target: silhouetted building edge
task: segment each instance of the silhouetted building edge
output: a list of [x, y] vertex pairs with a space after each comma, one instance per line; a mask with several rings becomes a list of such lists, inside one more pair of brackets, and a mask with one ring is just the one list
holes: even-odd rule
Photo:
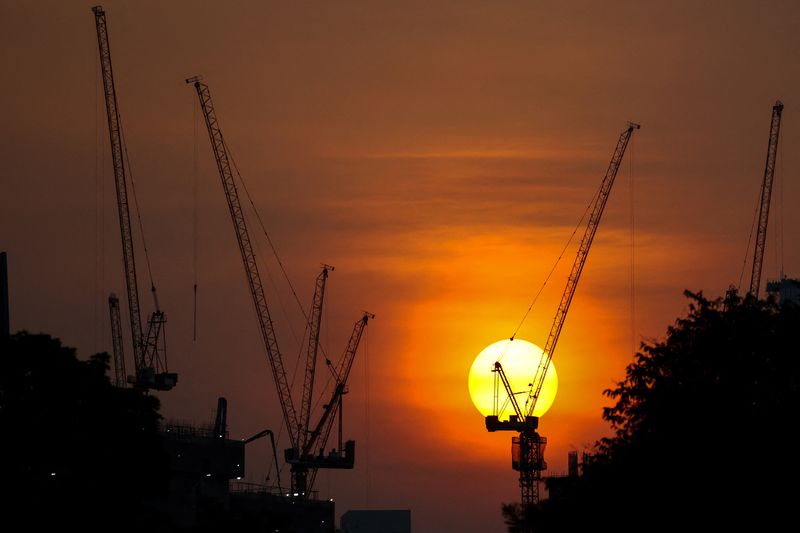
[[0, 252], [0, 338], [4, 338], [10, 336], [9, 294], [8, 287], [7, 252]]
[[792, 302], [800, 306], [800, 279], [783, 277], [781, 280], [767, 281], [766, 289], [769, 294], [778, 294], [778, 301], [781, 303]]
[[341, 529], [342, 533], [411, 533], [411, 511], [408, 509], [398, 509], [396, 510], [350, 510], [344, 513], [341, 518]]

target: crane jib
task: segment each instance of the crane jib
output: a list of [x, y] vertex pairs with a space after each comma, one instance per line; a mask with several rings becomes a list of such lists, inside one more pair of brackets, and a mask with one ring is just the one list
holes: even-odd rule
[[284, 365], [257, 265], [255, 255], [236, 186], [229, 156], [214, 108], [208, 86], [200, 82], [198, 78], [191, 78], [185, 81], [194, 85], [204, 117], [213, 151], [231, 216], [260, 330], [278, 393], [284, 419], [293, 447], [298, 448], [298, 417], [293, 403], [288, 380]]
[[[145, 389], [170, 390], [177, 383], [177, 374], [168, 374], [163, 332], [166, 319], [164, 313], [158, 309], [158, 302], [156, 298], [156, 309], [150, 316], [146, 331], [142, 326], [138, 287], [125, 164], [126, 153], [114, 81], [107, 22], [105, 12], [101, 6], [92, 7], [95, 19], [105, 104], [107, 113], [112, 163], [114, 174], [122, 244], [123, 270], [125, 278], [136, 375], [132, 382], [137, 386]], [[112, 339], [122, 359], [121, 342], [121, 328], [114, 325], [112, 316]], [[144, 250], [147, 258], [147, 249], [145, 245]], [[163, 359], [158, 352], [163, 352]]]
[[629, 127], [621, 133], [598, 194], [595, 199], [586, 229], [582, 239], [563, 294], [541, 358], [534, 377], [526, 404], [526, 415], [532, 416], [545, 379], [546, 373], [553, 355], [571, 303], [590, 249], [629, 141], [634, 130], [640, 128], [639, 124], [629, 123]]
[[758, 225], [755, 244], [749, 293], [758, 299], [766, 242], [767, 228], [777, 155], [777, 150], [779, 139], [782, 112], [784, 106], [780, 100], [773, 105], [767, 154], [759, 204]]

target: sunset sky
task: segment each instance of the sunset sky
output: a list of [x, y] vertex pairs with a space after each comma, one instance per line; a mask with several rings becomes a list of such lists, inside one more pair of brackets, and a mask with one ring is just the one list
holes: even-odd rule
[[[591, 2], [366, 1], [362, 2], [166, 1], [105, 1], [118, 98], [154, 275], [167, 325], [169, 369], [180, 374], [177, 389], [160, 395], [165, 417], [199, 423], [211, 422], [218, 396], [228, 397], [231, 437], [244, 438], [268, 427], [278, 432], [281, 416], [222, 190], [194, 89], [183, 80], [199, 73], [209, 85], [225, 137], [302, 303], [308, 307], [322, 262], [336, 266], [329, 280], [322, 334], [324, 349], [338, 358], [362, 309], [374, 312], [345, 396], [345, 435], [357, 441], [356, 470], [320, 474], [316, 488], [337, 501], [337, 517], [349, 509], [410, 508], [414, 532], [503, 531], [500, 503], [520, 500], [517, 477], [510, 467], [510, 433], [487, 433], [469, 398], [466, 376], [481, 349], [512, 334], [599, 185], [626, 121], [638, 122], [593, 246], [555, 355], [560, 384], [556, 402], [540, 423], [551, 473], [566, 472], [567, 451], [583, 451], [610, 430], [601, 418], [604, 390], [620, 380], [638, 342], [660, 338], [685, 308], [684, 288], [716, 296], [739, 281], [764, 169], [771, 107], [780, 98], [785, 104], [763, 280], [800, 274], [800, 13], [798, 2]], [[8, 252], [12, 330], [45, 331], [78, 348], [80, 357], [111, 350], [107, 293], [124, 294], [119, 231], [92, 2], [53, 0], [30, 2], [0, 0], [0, 63], [3, 67], [0, 214], [0, 251]], [[278, 286], [268, 294], [287, 368], [294, 371], [304, 324], [255, 221], [249, 224], [263, 265]], [[574, 258], [581, 229], [518, 335], [543, 346]], [[247, 447], [248, 481], [264, 482], [270, 460], [262, 443]], [[143, 252], [137, 248], [142, 309], [152, 311]], [[192, 340], [192, 286], [198, 277], [198, 339]]]

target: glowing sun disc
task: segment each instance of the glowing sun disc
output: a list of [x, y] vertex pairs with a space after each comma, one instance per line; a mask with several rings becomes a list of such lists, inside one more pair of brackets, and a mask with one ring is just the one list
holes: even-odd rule
[[[483, 416], [493, 415], [494, 387], [495, 374], [492, 370], [496, 361], [500, 361], [513, 391], [523, 393], [516, 396], [521, 408], [525, 410], [524, 404], [533, 379], [544, 351], [533, 343], [520, 339], [510, 340], [506, 339], [493, 343], [478, 354], [471, 367], [468, 382], [470, 395], [474, 405]], [[554, 402], [558, 386], [558, 379], [555, 367], [551, 360], [533, 415], [539, 417], [543, 416]], [[513, 408], [509, 403], [500, 416], [500, 420], [507, 420], [510, 414], [513, 414]], [[508, 396], [500, 383], [499, 400], [501, 407]]]

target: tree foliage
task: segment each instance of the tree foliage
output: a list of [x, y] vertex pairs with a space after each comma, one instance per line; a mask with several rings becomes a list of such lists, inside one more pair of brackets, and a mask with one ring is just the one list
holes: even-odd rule
[[113, 387], [107, 376], [109, 354], [96, 354], [86, 362], [76, 358], [74, 349], [63, 346], [59, 340], [46, 335], [35, 335], [22, 332], [0, 341], [0, 426], [3, 432], [3, 451], [0, 455], [0, 482], [9, 513], [4, 513], [4, 520], [20, 520], [29, 526], [77, 525], [84, 529], [126, 530], [138, 528], [147, 517], [143, 503], [167, 489], [168, 466], [157, 435], [159, 401], [138, 391]]
[[[578, 479], [555, 479], [549, 483], [551, 497], [529, 512], [527, 520], [538, 531], [565, 531], [585, 527], [605, 531], [637, 531], [668, 527], [720, 529], [752, 522], [765, 527], [790, 515], [796, 492], [798, 466], [794, 456], [794, 425], [800, 405], [800, 307], [729, 294], [725, 299], [707, 300], [702, 294], [686, 293], [689, 301], [688, 315], [669, 327], [664, 341], [644, 343], [627, 369], [624, 380], [604, 393], [616, 403], [604, 410], [603, 418], [610, 423], [614, 435], [597, 442]], [[520, 509], [506, 509], [507, 522], [525, 520]]]

